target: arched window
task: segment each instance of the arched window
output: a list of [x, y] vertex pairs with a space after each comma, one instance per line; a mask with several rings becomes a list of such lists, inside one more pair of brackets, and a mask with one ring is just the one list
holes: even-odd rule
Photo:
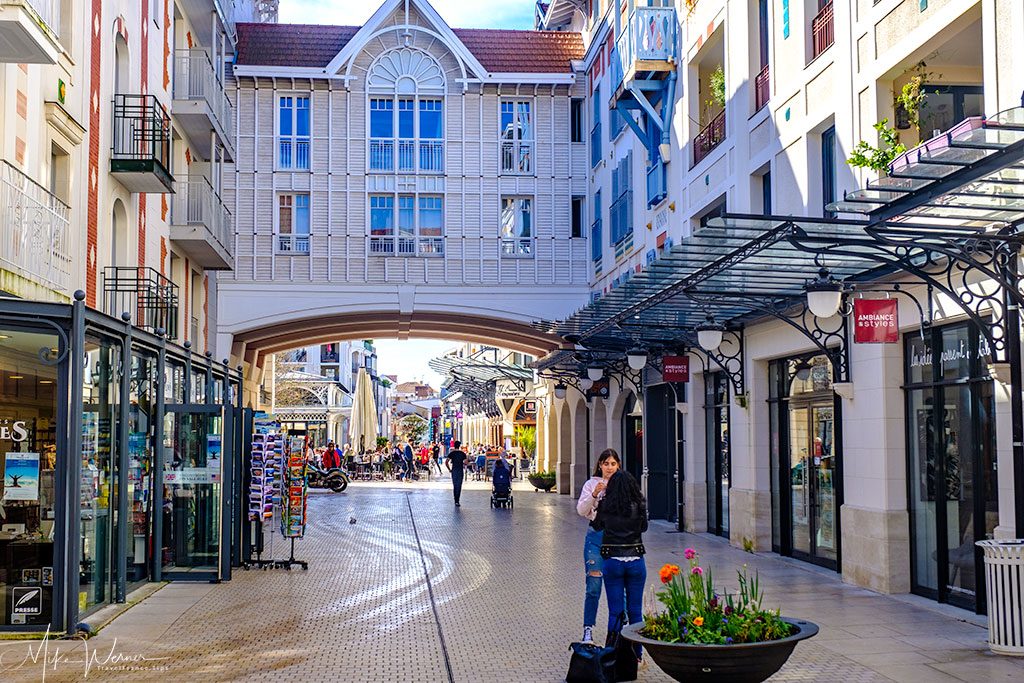
[[[369, 154], [368, 173], [444, 173], [444, 107], [445, 75], [437, 61], [427, 53], [410, 48], [400, 48], [383, 53], [369, 69], [367, 82], [369, 93]], [[442, 195], [408, 192], [374, 194], [369, 197], [370, 255], [441, 256], [444, 252], [444, 199]]]

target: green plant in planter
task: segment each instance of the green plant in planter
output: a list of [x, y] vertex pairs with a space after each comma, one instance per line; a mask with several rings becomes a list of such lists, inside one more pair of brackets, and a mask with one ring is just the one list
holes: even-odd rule
[[907, 83], [903, 85], [899, 94], [895, 98], [897, 106], [902, 107], [906, 113], [908, 122], [916, 129], [920, 130], [920, 110], [926, 99], [927, 94], [923, 88], [923, 84], [935, 75], [927, 71], [925, 62], [921, 61], [916, 66], [916, 72]]
[[709, 99], [705, 101], [705, 118], [709, 120], [704, 122], [704, 126], [710, 123], [710, 114], [716, 107], [720, 108], [724, 108], [726, 101], [726, 84], [723, 66], [720, 63], [709, 76]]
[[872, 127], [878, 132], [880, 143], [877, 148], [863, 140], [859, 141], [850, 154], [847, 163], [852, 166], [872, 169], [880, 175], [888, 175], [888, 168], [894, 159], [906, 151], [906, 147], [900, 142], [899, 135], [896, 130], [888, 126], [888, 119], [884, 118]]
[[752, 579], [748, 577], [745, 568], [737, 572], [739, 589], [736, 595], [721, 593], [714, 587], [711, 571], [700, 567], [698, 552], [689, 547], [684, 552], [689, 566], [688, 572], [673, 564], [665, 564], [658, 573], [665, 588], [656, 595], [665, 608], [663, 612], [645, 615], [643, 628], [639, 633], [645, 637], [670, 643], [713, 644], [721, 645], [764, 642], [792, 636], [793, 628], [779, 617], [779, 610], [766, 610], [761, 607], [763, 595], [757, 575]]

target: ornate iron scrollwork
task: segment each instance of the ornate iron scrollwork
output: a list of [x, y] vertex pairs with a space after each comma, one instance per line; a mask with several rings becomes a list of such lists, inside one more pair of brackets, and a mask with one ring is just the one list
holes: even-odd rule
[[20, 316], [0, 315], [0, 320], [24, 327], [28, 321], [32, 325], [39, 325], [48, 327], [54, 330], [59, 339], [57, 351], [49, 346], [40, 347], [37, 353], [40, 362], [47, 366], [55, 366], [61, 363], [67, 356], [70, 350], [70, 344], [67, 333], [60, 325], [53, 321], [43, 318], [33, 318], [29, 321], [24, 317]]

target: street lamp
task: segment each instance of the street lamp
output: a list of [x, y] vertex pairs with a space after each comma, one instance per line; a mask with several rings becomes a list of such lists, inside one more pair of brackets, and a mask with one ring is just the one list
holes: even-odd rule
[[830, 318], [838, 313], [841, 305], [843, 289], [842, 283], [832, 277], [827, 268], [821, 268], [818, 273], [818, 278], [805, 285], [808, 309], [816, 316], [822, 318]]
[[559, 399], [563, 399], [566, 397], [567, 389], [566, 385], [562, 382], [558, 382], [554, 387], [554, 392], [555, 398]]
[[630, 369], [637, 371], [642, 370], [646, 365], [648, 360], [646, 351], [637, 347], [635, 347], [627, 351], [627, 359]]
[[720, 347], [723, 340], [724, 326], [716, 322], [714, 316], [709, 313], [706, 318], [706, 321], [696, 328], [698, 344], [707, 351], [714, 352]]
[[599, 366], [591, 366], [587, 368], [587, 376], [592, 382], [596, 382], [600, 380], [603, 376], [604, 372], [603, 368]]
[[594, 381], [588, 377], [584, 377], [579, 379], [579, 384], [581, 389], [585, 392], [590, 390], [594, 386]]

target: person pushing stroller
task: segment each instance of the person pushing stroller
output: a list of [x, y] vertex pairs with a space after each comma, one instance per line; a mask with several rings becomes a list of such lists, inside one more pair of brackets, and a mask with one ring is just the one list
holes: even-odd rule
[[513, 507], [511, 491], [511, 469], [503, 454], [495, 463], [492, 475], [492, 488], [491, 507]]

